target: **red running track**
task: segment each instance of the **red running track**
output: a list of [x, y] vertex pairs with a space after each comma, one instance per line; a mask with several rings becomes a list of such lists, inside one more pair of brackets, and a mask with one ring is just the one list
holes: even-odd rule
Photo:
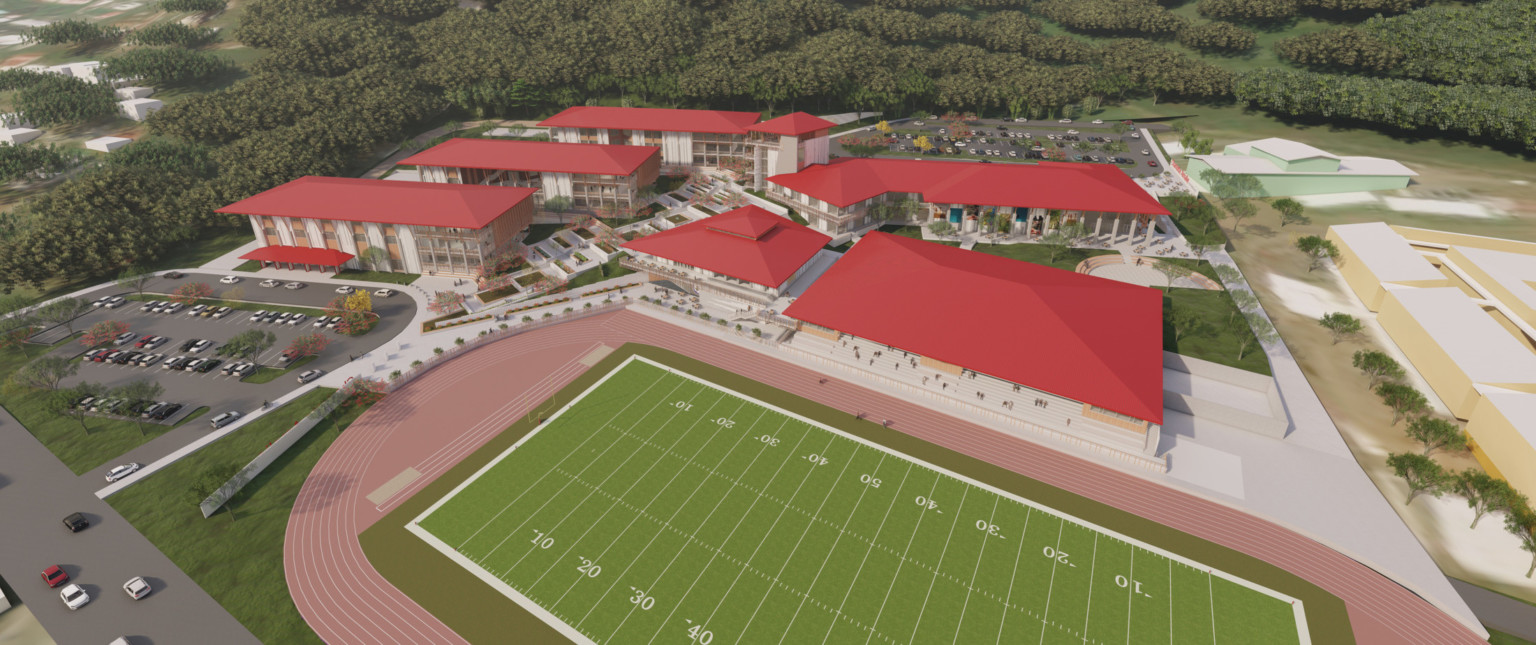
[[[1358, 643], [1483, 643], [1471, 630], [1408, 590], [1344, 555], [1282, 527], [1228, 507], [833, 378], [820, 385], [821, 373], [633, 312], [623, 311], [579, 320], [515, 336], [477, 349], [431, 372], [382, 401], [348, 428], [319, 460], [301, 490], [288, 524], [285, 545], [285, 573], [292, 597], [305, 620], [327, 643], [460, 643], [464, 640], [394, 587], [373, 569], [362, 552], [357, 536], [394, 507], [586, 370], [576, 361], [601, 344], [615, 347], [630, 340], [666, 348], [833, 408], [892, 420], [892, 428], [1259, 558], [1301, 576], [1345, 600]], [[380, 506], [365, 497], [410, 467], [422, 475]]]

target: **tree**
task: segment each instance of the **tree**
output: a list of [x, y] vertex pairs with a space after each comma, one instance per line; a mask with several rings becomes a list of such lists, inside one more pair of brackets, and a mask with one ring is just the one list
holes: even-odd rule
[[1330, 332], [1335, 345], [1343, 339], [1355, 337], [1362, 331], [1362, 322], [1350, 314], [1339, 312], [1331, 312], [1323, 315], [1319, 320], [1319, 324]]
[[170, 297], [172, 301], [187, 305], [191, 305], [202, 299], [212, 298], [214, 291], [212, 286], [205, 282], [192, 282], [180, 285], [173, 292]]
[[359, 289], [346, 296], [344, 306], [346, 310], [365, 313], [372, 312], [371, 295], [366, 289]]
[[934, 148], [934, 144], [929, 139], [926, 135], [919, 135], [914, 141], [914, 145], [919, 151], [926, 152]]
[[216, 38], [217, 32], [212, 28], [194, 27], [178, 22], [161, 22], [145, 26], [129, 33], [126, 40], [133, 44], [148, 46], [170, 46], [192, 48], [203, 46]]
[[1424, 445], [1424, 455], [1429, 456], [1436, 450], [1444, 450], [1458, 452], [1468, 449], [1469, 443], [1467, 435], [1455, 422], [1440, 418], [1426, 415], [1412, 418], [1405, 433], [1412, 439]]
[[45, 45], [57, 45], [68, 44], [78, 46], [85, 46], [115, 40], [122, 36], [123, 30], [115, 27], [104, 26], [78, 19], [67, 19], [28, 29], [22, 38], [27, 42]]
[[1499, 511], [1508, 511], [1517, 504], [1522, 505], [1526, 503], [1522, 495], [1516, 491], [1505, 480], [1494, 477], [1480, 469], [1470, 468], [1455, 473], [1450, 483], [1452, 490], [1467, 500], [1468, 505], [1474, 512], [1474, 519], [1469, 528], [1475, 529], [1483, 516], [1490, 512]]
[[1085, 229], [1081, 224], [1074, 223], [1061, 225], [1044, 236], [1039, 240], [1040, 244], [1048, 248], [1049, 262], [1055, 262], [1058, 256], [1070, 249], [1073, 244], [1083, 236]]
[[1303, 214], [1304, 208], [1300, 202], [1288, 197], [1273, 200], [1270, 205], [1280, 214], [1280, 223], [1282, 227], [1288, 224], [1305, 224], [1310, 223], [1310, 219]]
[[883, 134], [890, 135], [894, 129], [885, 120], [881, 120], [875, 125], [875, 129]]
[[1207, 326], [1198, 312], [1185, 308], [1175, 308], [1170, 310], [1167, 319], [1174, 332], [1174, 337], [1176, 341], [1191, 332], [1197, 332]]
[[294, 360], [308, 356], [316, 355], [325, 349], [330, 343], [329, 338], [319, 333], [313, 333], [296, 337], [290, 344], [287, 350]]
[[199, 506], [240, 472], [243, 468], [239, 463], [233, 462], [209, 465], [188, 486], [186, 497], [187, 502], [194, 506]]
[[226, 6], [228, 0], [161, 0], [160, 7], [165, 12], [193, 12], [212, 13], [222, 11]]
[[1244, 314], [1241, 319], [1233, 319], [1229, 324], [1229, 328], [1238, 338], [1238, 349], [1237, 360], [1241, 360], [1247, 351], [1258, 345], [1268, 344], [1277, 341], [1279, 337], [1273, 326], [1267, 318], [1254, 312]]
[[360, 405], [367, 406], [374, 404], [386, 396], [387, 392], [387, 384], [382, 380], [366, 378], [353, 378], [347, 382], [345, 389], [350, 400]]
[[235, 68], [230, 59], [210, 53], [176, 47], [145, 47], [133, 49], [117, 56], [106, 58], [97, 72], [104, 78], [140, 78], [145, 83], [158, 87], [187, 85], [205, 82], [227, 73]]
[[1215, 264], [1214, 269], [1221, 282], [1226, 283], [1240, 283], [1242, 280], [1242, 274], [1235, 266], [1226, 264]]
[[155, 274], [136, 266], [129, 266], [120, 273], [116, 285], [126, 291], [132, 291], [141, 296], [145, 290], [156, 278]]
[[1251, 217], [1256, 214], [1257, 208], [1250, 200], [1239, 198], [1230, 198], [1222, 201], [1223, 205], [1234, 221], [1234, 226], [1233, 231], [1236, 232], [1239, 228], [1241, 220]]
[[869, 157], [888, 149], [889, 145], [884, 137], [877, 136], [861, 137], [853, 135], [845, 135], [836, 139], [843, 151], [855, 157]]
[[553, 196], [544, 200], [543, 209], [562, 217], [563, 223], [563, 214], [571, 209], [573, 205], [572, 198], [564, 196]]
[[427, 307], [434, 313], [444, 314], [453, 312], [462, 309], [465, 298], [464, 294], [454, 291], [436, 291]]
[[1238, 313], [1245, 313], [1255, 309], [1259, 306], [1259, 301], [1252, 291], [1245, 289], [1233, 289], [1228, 291], [1234, 305]]
[[1420, 414], [1428, 411], [1429, 407], [1428, 399], [1414, 387], [1394, 382], [1383, 382], [1376, 386], [1375, 391], [1385, 404], [1394, 411], [1393, 425], [1406, 416]]
[[1413, 453], [1392, 453], [1387, 460], [1387, 464], [1396, 475], [1404, 479], [1409, 488], [1409, 494], [1404, 505], [1409, 505], [1420, 494], [1428, 493], [1435, 497], [1441, 497], [1448, 482], [1448, 475], [1438, 463], [1426, 456]]
[[26, 364], [16, 371], [9, 379], [14, 383], [27, 387], [48, 390], [56, 390], [63, 379], [74, 375], [78, 372], [79, 361], [59, 356], [45, 355]]
[[1513, 505], [1506, 515], [1505, 522], [1506, 529], [1520, 540], [1522, 549], [1533, 554], [1533, 560], [1525, 576], [1529, 579], [1536, 570], [1536, 512], [1532, 511], [1528, 505], [1523, 503]]
[[369, 246], [360, 250], [358, 254], [358, 259], [372, 271], [389, 270], [389, 263], [390, 259], [387, 251], [377, 247]]
[[272, 346], [276, 340], [275, 334], [269, 331], [256, 329], [241, 332], [232, 337], [216, 350], [219, 355], [242, 359], [258, 356]]
[[44, 179], [79, 164], [81, 155], [77, 152], [63, 148], [53, 144], [38, 144], [20, 145], [9, 143], [0, 143], [0, 182], [8, 182], [20, 180]]
[[86, 421], [87, 410], [76, 405], [80, 401], [90, 397], [98, 397], [105, 394], [106, 388], [99, 384], [86, 382], [78, 384], [70, 388], [55, 390], [46, 393], [43, 399], [44, 408], [51, 414], [75, 419], [81, 426], [83, 430], [89, 431]]
[[954, 225], [946, 220], [938, 220], [930, 223], [928, 227], [931, 233], [941, 237], [949, 235], [954, 232]]
[[1324, 260], [1330, 260], [1337, 261], [1341, 253], [1333, 242], [1317, 236], [1304, 236], [1296, 240], [1295, 247], [1310, 258], [1309, 272], [1323, 265]]
[[1257, 37], [1253, 32], [1244, 29], [1228, 22], [1213, 21], [1187, 26], [1178, 32], [1178, 41], [1185, 46], [1198, 50], [1223, 53], [1237, 53], [1251, 50], [1255, 46]]
[[127, 322], [107, 320], [95, 323], [78, 339], [83, 346], [94, 348], [112, 343], [119, 336], [129, 331], [130, 326]]
[[73, 333], [73, 326], [75, 319], [92, 310], [90, 303], [78, 298], [66, 297], [52, 301], [36, 309], [36, 317], [41, 320], [54, 325], [64, 325], [68, 333]]
[[1357, 350], [1353, 356], [1353, 366], [1370, 378], [1371, 386], [1375, 387], [1377, 383], [1387, 380], [1397, 380], [1405, 377], [1405, 371], [1397, 361], [1384, 353], [1376, 350]]
[[[129, 382], [116, 388], [111, 392], [115, 396], [120, 397], [132, 402], [151, 402], [160, 398], [164, 393], [164, 387], [158, 383], [148, 378], [140, 378]], [[134, 420], [142, 436], [144, 432], [144, 419], [138, 415], [134, 415]]]

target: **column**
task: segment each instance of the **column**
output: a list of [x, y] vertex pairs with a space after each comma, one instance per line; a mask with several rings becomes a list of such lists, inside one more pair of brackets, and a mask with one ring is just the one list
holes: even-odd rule
[[1100, 237], [1103, 220], [1103, 213], [1101, 212], [1096, 214], [1094, 232], [1093, 234], [1096, 241]]
[[1146, 228], [1147, 228], [1146, 235], [1143, 240], [1143, 244], [1150, 243], [1155, 235], [1157, 222], [1156, 217], [1148, 220]]
[[1113, 244], [1118, 238], [1118, 231], [1121, 224], [1122, 214], [1116, 212], [1114, 219], [1110, 240]]

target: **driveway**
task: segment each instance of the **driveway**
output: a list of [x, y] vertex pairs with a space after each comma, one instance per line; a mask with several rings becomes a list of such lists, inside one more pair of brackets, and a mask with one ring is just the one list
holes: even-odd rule
[[[166, 388], [162, 400], [184, 403], [184, 409], [166, 421], [172, 423], [202, 405], [211, 408], [204, 416], [138, 447], [81, 476], [96, 484], [111, 466], [129, 461], [150, 464], [209, 432], [205, 419], [229, 410], [249, 413], [260, 409], [263, 401], [274, 401], [299, 387], [295, 372], [266, 383], [248, 383], [215, 370], [204, 374], [162, 369], [158, 366], [141, 367], [85, 362], [76, 375], [62, 382], [66, 387], [86, 380], [114, 388], [136, 379], [149, 378]], [[235, 310], [223, 319], [189, 317], [184, 310], [175, 314], [142, 313], [135, 300], [115, 309], [96, 309], [74, 321], [77, 331], [103, 319], [128, 322], [134, 333], [167, 336], [170, 341], [151, 352], [177, 356], [216, 357], [216, 347], [237, 334], [254, 328], [272, 332], [278, 341], [259, 358], [267, 366], [282, 367], [277, 357], [295, 337], [317, 331], [308, 322], [295, 326], [251, 322], [252, 311]], [[417, 312], [417, 303], [405, 294], [372, 300], [381, 320], [371, 332], [357, 338], [323, 331], [332, 342], [318, 357], [303, 368], [333, 371], [389, 341], [406, 329]], [[336, 296], [333, 285], [312, 285], [300, 290], [258, 287], [259, 280], [247, 278], [237, 285], [218, 285], [219, 274], [190, 274], [179, 280], [156, 279], [149, 290], [168, 293], [182, 283], [202, 281], [214, 285], [217, 294], [238, 286], [244, 289], [243, 301], [320, 308]], [[214, 341], [215, 347], [196, 354], [178, 351], [183, 342], [194, 338]], [[71, 357], [82, 355], [86, 349], [77, 343], [54, 349], [56, 355]], [[108, 285], [82, 296], [89, 301], [104, 295], [123, 293], [118, 287]]]
[[[0, 518], [4, 518], [0, 542], [0, 573], [58, 644], [104, 644], [119, 636], [128, 636], [134, 645], [257, 644], [257, 639], [94, 492], [103, 481], [98, 474], [76, 477], [7, 413], [0, 411]], [[91, 603], [76, 611], [69, 611], [58, 597], [58, 589], [49, 589], [38, 576], [43, 568], [58, 564], [93, 597]], [[155, 590], [144, 600], [132, 601], [120, 587], [133, 576], [143, 576]], [[93, 525], [78, 534], [67, 533], [60, 520], [70, 512], [83, 512]]]

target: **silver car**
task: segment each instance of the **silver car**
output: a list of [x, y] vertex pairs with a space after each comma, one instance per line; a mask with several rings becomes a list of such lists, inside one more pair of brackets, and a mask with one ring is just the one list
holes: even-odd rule
[[134, 473], [142, 467], [140, 463], [131, 463], [120, 465], [113, 468], [106, 474], [105, 478], [108, 483], [114, 483]]

